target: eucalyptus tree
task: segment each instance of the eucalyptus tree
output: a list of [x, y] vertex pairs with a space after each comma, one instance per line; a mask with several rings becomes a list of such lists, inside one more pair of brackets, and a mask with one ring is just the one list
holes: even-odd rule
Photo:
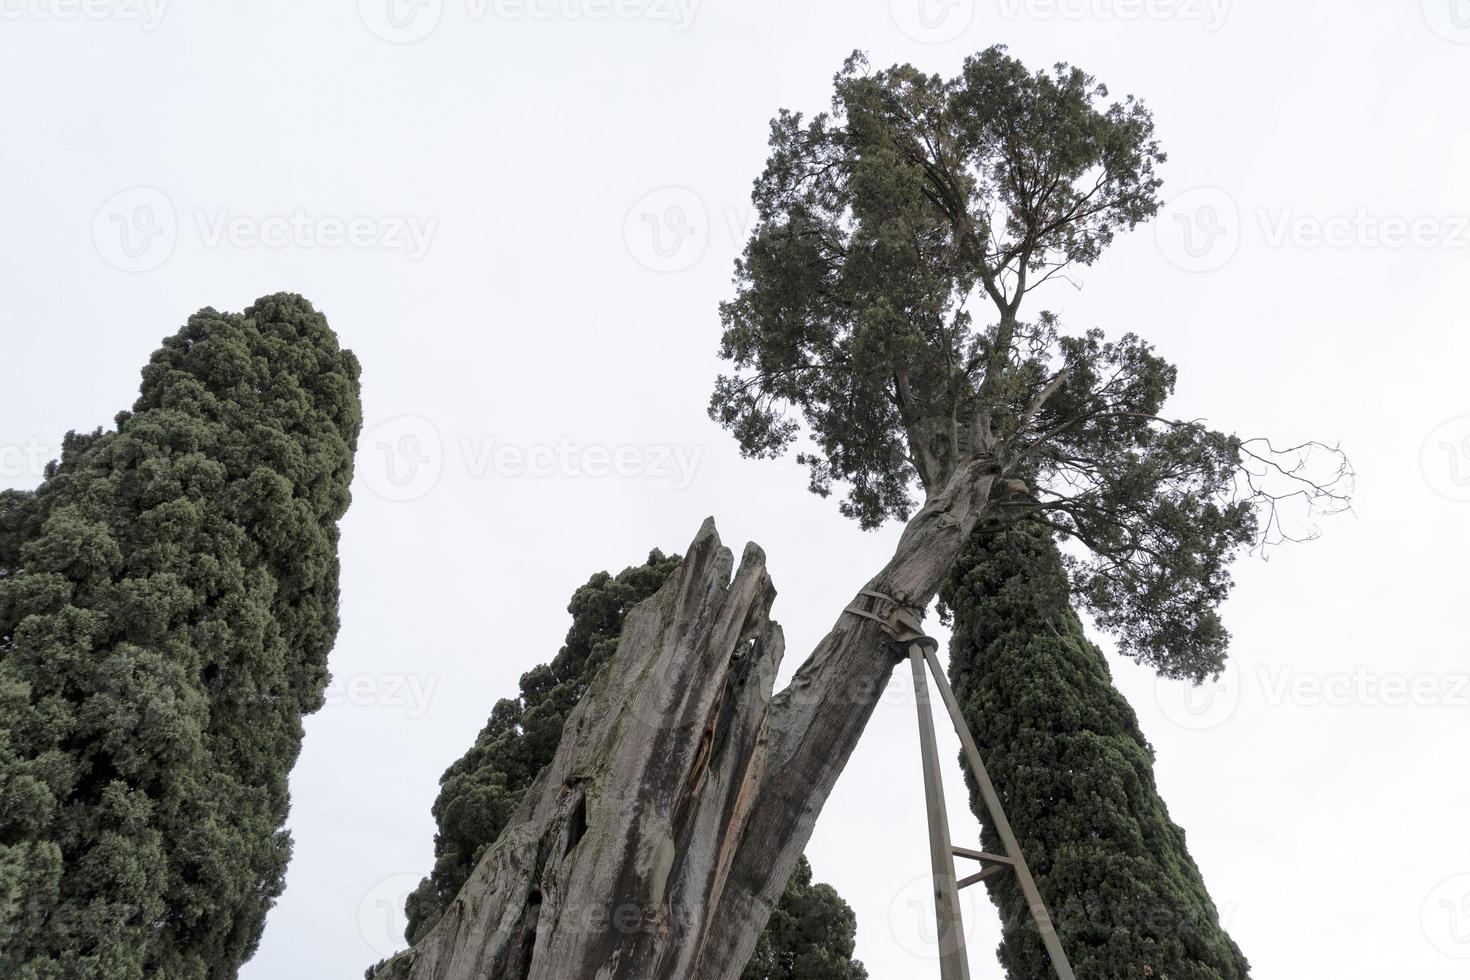
[[[981, 522], [1038, 521], [1061, 540], [1070, 598], [1117, 638], [1120, 649], [1166, 676], [1201, 681], [1222, 669], [1229, 637], [1217, 611], [1230, 588], [1229, 564], [1241, 551], [1301, 535], [1283, 517], [1287, 501], [1309, 514], [1346, 507], [1352, 474], [1338, 450], [1310, 440], [1279, 450], [1265, 437], [1246, 438], [1167, 411], [1177, 372], [1147, 341], [1129, 332], [1111, 339], [1095, 328], [1071, 333], [1047, 310], [1028, 313], [1025, 301], [1044, 285], [1093, 264], [1115, 238], [1157, 213], [1162, 153], [1147, 106], [1131, 97], [1111, 101], [1107, 88], [1075, 66], [1032, 72], [997, 46], [967, 59], [956, 78], [940, 78], [904, 64], [876, 72], [856, 53], [836, 76], [832, 110], [811, 117], [783, 110], [772, 123], [769, 159], [752, 193], [758, 220], [736, 268], [733, 298], [721, 305], [722, 355], [731, 367], [716, 383], [709, 410], [750, 458], [776, 457], [795, 448], [815, 494], [845, 493], [840, 508], [867, 528], [906, 519], [892, 559], [864, 587], [922, 611]], [[770, 708], [772, 774], [748, 834], [781, 852], [771, 871], [749, 870], [750, 890], [764, 898], [807, 840], [814, 818], [865, 725], [895, 659], [881, 631], [867, 621], [844, 615]]]
[[[1229, 588], [1228, 559], [1277, 525], [1268, 474], [1293, 481], [1282, 493], [1335, 502], [1339, 486], [1313, 483], [1295, 466], [1310, 446], [1287, 452], [1164, 414], [1177, 373], [1146, 341], [1130, 333], [1109, 341], [1096, 329], [1069, 336], [1046, 310], [1023, 320], [1023, 301], [1047, 281], [1094, 262], [1114, 238], [1157, 212], [1161, 152], [1147, 107], [1132, 97], [1106, 104], [1107, 89], [1075, 67], [1032, 73], [997, 46], [967, 60], [959, 77], [945, 80], [903, 65], [875, 73], [855, 54], [837, 77], [833, 110], [810, 119], [784, 110], [773, 123], [770, 158], [753, 194], [760, 221], [737, 265], [735, 297], [722, 305], [722, 355], [735, 369], [718, 380], [709, 411], [753, 458], [781, 455], [805, 427], [810, 443], [799, 452], [816, 494], [846, 485], [842, 510], [868, 528], [914, 515], [906, 540], [950, 515], [970, 524], [977, 513], [1036, 514], [1087, 552], [1070, 560], [1077, 598], [1137, 656], [1169, 675], [1200, 679], [1220, 669], [1227, 639], [1215, 610]], [[952, 532], [923, 577], [909, 593], [926, 599], [957, 547]]]
[[[844, 488], [843, 510], [868, 527], [905, 519], [891, 559], [859, 589], [920, 612], [934, 597], [980, 522], [1035, 518], [1076, 544], [1067, 550], [1070, 591], [1134, 656], [1172, 677], [1205, 678], [1222, 666], [1227, 636], [1215, 609], [1229, 590], [1228, 562], [1239, 550], [1283, 535], [1276, 507], [1287, 496], [1316, 507], [1343, 503], [1343, 466], [1314, 479], [1312, 443], [1286, 453], [1166, 412], [1176, 373], [1143, 339], [1065, 332], [1055, 316], [1023, 310], [1023, 301], [1045, 283], [1095, 262], [1109, 241], [1157, 212], [1159, 150], [1148, 111], [1134, 99], [1108, 103], [1106, 90], [1076, 68], [1031, 73], [997, 47], [968, 59], [958, 77], [945, 80], [904, 65], [875, 73], [856, 55], [838, 73], [832, 110], [810, 118], [784, 111], [772, 123], [770, 159], [753, 192], [758, 221], [736, 269], [734, 297], [720, 308], [728, 373], [717, 380], [709, 411], [753, 458], [798, 450], [817, 494]], [[616, 655], [571, 713], [556, 754], [450, 907], [421, 941], [374, 973], [389, 980], [467, 977], [493, 972], [535, 980], [581, 974], [628, 980], [735, 980], [748, 962], [898, 658], [883, 626], [844, 610], [783, 690], [773, 688], [785, 641], [769, 614], [775, 592], [760, 549], [751, 544], [738, 564], [707, 521], [669, 582], [628, 614]], [[638, 911], [626, 930], [587, 929], [578, 909]]]

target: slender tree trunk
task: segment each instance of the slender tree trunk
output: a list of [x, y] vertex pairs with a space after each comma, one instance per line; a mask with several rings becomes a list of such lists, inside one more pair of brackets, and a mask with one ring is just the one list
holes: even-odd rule
[[[768, 612], [776, 594], [759, 547], [748, 545], [737, 572], [710, 519], [701, 529], [676, 575], [660, 592], [630, 613], [614, 658], [569, 718], [556, 756], [438, 924], [415, 946], [378, 969], [383, 980], [581, 980], [737, 980], [811, 833], [816, 819], [855, 746], [899, 657], [876, 622], [843, 614], [783, 691], [771, 696], [784, 639]], [[971, 460], [910, 521], [890, 562], [863, 587], [926, 607], [988, 504], [993, 473]]]

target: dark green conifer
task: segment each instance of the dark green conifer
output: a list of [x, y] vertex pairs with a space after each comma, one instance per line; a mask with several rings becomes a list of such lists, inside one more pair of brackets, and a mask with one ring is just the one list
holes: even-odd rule
[[799, 860], [742, 976], [742, 980], [866, 980], [868, 975], [862, 963], [853, 959], [857, 918], [832, 886], [812, 881], [812, 869], [804, 854]]
[[[954, 621], [949, 675], [961, 704], [1079, 980], [1245, 980], [1249, 965], [1223, 928], [1180, 829], [1171, 819], [1154, 783], [1152, 750], [1139, 728], [1134, 711], [1113, 686], [1105, 657], [1088, 639], [1070, 606], [1066, 571], [1047, 525], [1028, 519], [1003, 529], [983, 528], [970, 540], [942, 596]], [[999, 957], [1011, 980], [1037, 980], [1053, 973], [1014, 877], [1000, 874], [985, 882], [1004, 920]], [[982, 820], [984, 849], [994, 852], [1002, 846], [971, 786], [971, 806]]]
[[301, 747], [302, 716], [321, 707], [338, 620], [337, 522], [346, 508], [360, 414], [357, 362], [317, 312], [298, 295], [263, 297], [241, 315], [202, 309], [151, 357], [133, 410], [119, 413], [114, 430], [69, 435], [37, 491], [0, 496], [0, 976], [38, 980], [197, 980], [232, 977], [257, 944], [267, 910], [281, 891], [289, 853], [287, 776]]

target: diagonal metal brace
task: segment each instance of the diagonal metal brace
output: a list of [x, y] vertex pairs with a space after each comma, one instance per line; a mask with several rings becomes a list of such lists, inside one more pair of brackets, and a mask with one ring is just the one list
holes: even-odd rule
[[[923, 608], [873, 590], [862, 590], [859, 599], [845, 611], [877, 622], [911, 662], [919, 724], [937, 921], [941, 980], [969, 980], [969, 970], [958, 898], [960, 889], [986, 880], [1003, 871], [1013, 871], [1059, 980], [1076, 980], [1045, 905], [978, 750], [958, 702], [937, 657], [938, 642], [922, 632]], [[932, 677], [951, 720], [982, 801], [1003, 844], [1004, 853], [996, 854], [953, 846], [950, 837], [925, 668]], [[953, 858], [962, 857], [980, 861], [980, 871], [958, 880]]]

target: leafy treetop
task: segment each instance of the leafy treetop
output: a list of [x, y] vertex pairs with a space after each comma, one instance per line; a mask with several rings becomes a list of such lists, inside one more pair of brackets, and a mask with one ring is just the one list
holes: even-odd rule
[[1109, 103], [1106, 87], [1075, 67], [1032, 73], [999, 46], [967, 58], [959, 77], [947, 80], [904, 65], [873, 73], [856, 52], [836, 76], [832, 111], [811, 118], [784, 109], [771, 124], [770, 157], [753, 193], [758, 223], [736, 267], [734, 298], [721, 305], [722, 355], [734, 369], [717, 379], [709, 414], [734, 434], [747, 457], [776, 457], [790, 449], [804, 424], [812, 444], [799, 453], [814, 492], [826, 497], [838, 481], [848, 488], [840, 509], [867, 529], [912, 514], [917, 495], [932, 503], [953, 480], [973, 480], [977, 471], [996, 478], [990, 502], [1009, 517], [1036, 513], [1087, 552], [1069, 557], [1075, 595], [1132, 654], [1168, 675], [1200, 678], [1219, 671], [1228, 637], [1214, 610], [1229, 590], [1228, 560], [1239, 548], [1281, 532], [1274, 505], [1287, 496], [1332, 505], [1344, 503], [1345, 463], [1325, 481], [1310, 480], [1304, 467], [1316, 443], [1285, 451], [1162, 414], [1176, 371], [1134, 334], [1108, 341], [1098, 329], [1068, 336], [1048, 311], [1023, 320], [1022, 301], [1043, 283], [1094, 262], [1114, 237], [1157, 213], [1161, 153], [1146, 106], [1131, 97]]

